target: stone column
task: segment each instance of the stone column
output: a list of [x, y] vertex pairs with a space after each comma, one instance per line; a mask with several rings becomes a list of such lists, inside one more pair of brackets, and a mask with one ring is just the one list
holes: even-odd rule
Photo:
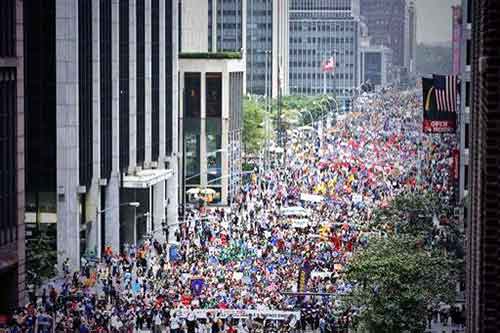
[[151, 234], [152, 230], [152, 221], [154, 217], [155, 212], [153, 209], [153, 186], [149, 186], [147, 190], [148, 192], [148, 211], [149, 215], [147, 217], [146, 233], [149, 234]]
[[151, 18], [152, 13], [151, 0], [144, 0], [145, 10], [145, 53], [144, 57], [145, 61], [145, 160], [144, 164], [145, 168], [151, 167], [152, 153], [152, 82], [152, 27], [151, 23], [152, 17]]
[[93, 144], [93, 177], [90, 189], [87, 190], [86, 203], [85, 201], [87, 215], [85, 220], [92, 223], [87, 223], [87, 249], [94, 252], [95, 255], [100, 256], [100, 250], [98, 245], [97, 234], [100, 218], [96, 212], [101, 209], [100, 205], [101, 201], [101, 189], [99, 184], [100, 176], [100, 85], [100, 49], [99, 45], [100, 41], [99, 28], [100, 24], [99, 17], [99, 4], [100, 0], [92, 0], [92, 78], [93, 82], [92, 91], [92, 102], [93, 126], [92, 130]]
[[57, 94], [56, 100], [57, 152], [57, 232], [57, 255], [59, 269], [62, 269], [62, 265], [66, 258], [70, 259], [71, 270], [79, 270], [80, 261], [79, 230], [80, 226], [79, 205], [79, 196], [77, 192], [79, 184], [79, 156], [78, 139], [79, 107], [78, 64], [78, 6], [76, 0], [56, 0], [56, 56], [57, 76], [56, 80]]
[[154, 193], [153, 198], [153, 211], [154, 225], [153, 236], [157, 239], [163, 241], [165, 240], [165, 236], [162, 230], [162, 223], [165, 219], [165, 180], [154, 185], [153, 190]]
[[120, 217], [120, 197], [120, 182], [119, 159], [119, 0], [112, 0], [111, 21], [112, 19], [112, 170], [109, 182], [106, 188], [106, 207], [105, 246], [111, 246], [113, 252], [119, 251]]
[[200, 183], [201, 187], [206, 187], [208, 179], [207, 172], [207, 144], [206, 121], [206, 72], [201, 72], [200, 75], [201, 84], [200, 87], [201, 111], [200, 132]]

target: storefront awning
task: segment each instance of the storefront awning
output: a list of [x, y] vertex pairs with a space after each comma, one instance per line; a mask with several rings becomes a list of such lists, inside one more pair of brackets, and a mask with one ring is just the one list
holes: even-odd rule
[[173, 171], [170, 169], [150, 169], [138, 171], [135, 175], [125, 175], [123, 179], [123, 188], [136, 189], [143, 189], [151, 187], [170, 178], [173, 174]]

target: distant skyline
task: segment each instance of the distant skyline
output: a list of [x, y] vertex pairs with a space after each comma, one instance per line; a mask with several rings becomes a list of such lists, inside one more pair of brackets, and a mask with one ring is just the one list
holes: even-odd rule
[[417, 10], [417, 43], [435, 44], [439, 43], [440, 44], [449, 42], [451, 45], [451, 19], [452, 15], [451, 6], [462, 3], [460, 0], [416, 0]]

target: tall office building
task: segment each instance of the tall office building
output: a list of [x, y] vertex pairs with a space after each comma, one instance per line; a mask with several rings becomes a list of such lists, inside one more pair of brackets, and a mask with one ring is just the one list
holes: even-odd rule
[[161, 226], [165, 219], [170, 223], [177, 223], [177, 40], [177, 2], [173, 0], [49, 0], [45, 1], [24, 1], [25, 26], [26, 148], [26, 203], [27, 207], [26, 224], [56, 233], [59, 266], [68, 257], [73, 268], [79, 268], [81, 254], [93, 254], [99, 256], [104, 247], [109, 246], [115, 251], [151, 235], [158, 238], [164, 237]]
[[0, 287], [0, 314], [11, 313], [17, 306], [25, 304], [25, 264], [24, 231], [24, 113], [23, 105], [24, 101], [23, 46], [23, 9], [21, 0], [5, 0], [0, 2]]
[[500, 59], [500, 1], [471, 0], [464, 1], [467, 25], [472, 24], [471, 47], [471, 84], [472, 100], [470, 113], [471, 119], [470, 164], [470, 208], [467, 226], [466, 272], [467, 277], [466, 308], [468, 312], [466, 327], [468, 332], [472, 333], [498, 332], [500, 320], [500, 215], [499, 197], [500, 188]]
[[225, 51], [240, 51], [245, 49], [245, 43], [244, 39], [246, 27], [246, 2], [249, 0], [208, 0], [208, 48], [210, 52]]
[[[215, 58], [210, 50], [218, 50], [209, 46], [210, 36], [217, 36], [216, 25], [209, 25], [210, 19], [220, 20], [208, 15], [210, 6], [214, 4], [209, 0], [182, 0], [181, 5], [181, 52], [179, 56], [179, 85], [182, 95], [180, 102], [180, 121], [182, 156], [181, 160], [182, 180], [181, 192], [184, 204], [198, 199], [191, 193], [201, 190], [210, 190], [209, 203], [227, 205], [234, 197], [241, 174], [241, 147], [242, 109], [245, 75], [245, 59], [244, 52], [218, 53]], [[221, 9], [211, 12], [229, 14]], [[241, 40], [241, 32], [233, 38]], [[224, 1], [224, 6], [231, 1]]]
[[[289, 51], [288, 47], [289, 39], [288, 34], [289, 14], [289, 0], [247, 0], [247, 47], [246, 51], [247, 71], [247, 92], [251, 94], [272, 96], [276, 98], [278, 94], [278, 84], [281, 88], [282, 94], [288, 94], [288, 57]], [[279, 74], [280, 81], [277, 80]]]
[[[414, 3], [407, 0], [360, 0], [360, 12], [366, 23], [368, 28], [369, 34], [372, 38], [372, 45], [383, 45], [392, 49], [393, 53], [393, 64], [409, 71], [410, 65], [410, 49], [416, 38], [416, 31], [415, 8]], [[410, 32], [412, 37], [410, 38]]]
[[[318, 0], [312, 1], [290, 0], [289, 45], [289, 88], [291, 94], [306, 95], [313, 95], [333, 93], [340, 97], [348, 97], [354, 94], [360, 83], [359, 59], [360, 55], [360, 34], [359, 5], [357, 0]], [[331, 59], [335, 62], [335, 74], [322, 72], [323, 63]]]

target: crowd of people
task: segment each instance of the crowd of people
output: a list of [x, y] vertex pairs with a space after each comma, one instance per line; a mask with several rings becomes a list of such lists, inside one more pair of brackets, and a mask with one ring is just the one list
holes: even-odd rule
[[[299, 129], [289, 133], [284, 167], [256, 168], [256, 177], [242, 188], [230, 208], [195, 209], [186, 213], [183, 223], [173, 232], [169, 244], [158, 240], [146, 241], [137, 248], [133, 246], [120, 253], [105, 251], [102, 260], [94, 264], [84, 261], [79, 272], [68, 272], [56, 283], [45, 286], [38, 301], [16, 312], [12, 321], [12, 332], [46, 332], [53, 328], [58, 332], [130, 332], [141, 330], [160, 332], [299, 332], [309, 329], [325, 332], [345, 332], [356, 310], [347, 308], [340, 300], [353, 286], [342, 277], [342, 270], [357, 247], [366, 243], [372, 230], [366, 227], [375, 209], [388, 204], [399, 193], [429, 188], [447, 197], [452, 196], [450, 154], [453, 136], [422, 136], [419, 97], [413, 92], [398, 93], [391, 92], [358, 100], [353, 112], [337, 116], [333, 124], [319, 135], [317, 130]], [[282, 214], [285, 208], [298, 206], [304, 209], [299, 216]], [[322, 200], [303, 200], [302, 194], [312, 195]], [[307, 221], [297, 225], [292, 222], [299, 219]]]

